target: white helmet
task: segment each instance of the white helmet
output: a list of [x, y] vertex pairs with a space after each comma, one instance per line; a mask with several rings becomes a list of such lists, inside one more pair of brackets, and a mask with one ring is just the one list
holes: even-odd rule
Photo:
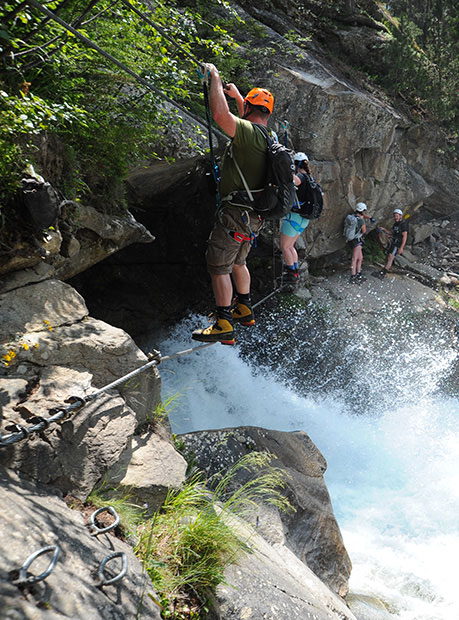
[[358, 212], [362, 212], [367, 210], [367, 206], [365, 203], [361, 202], [360, 202], [356, 204], [355, 210]]
[[402, 210], [398, 209], [395, 209], [393, 212], [393, 214], [398, 214], [402, 216], [403, 216], [403, 214]]
[[294, 154], [294, 161], [300, 163], [304, 161], [309, 161], [309, 159], [307, 155], [303, 152], [299, 152]]

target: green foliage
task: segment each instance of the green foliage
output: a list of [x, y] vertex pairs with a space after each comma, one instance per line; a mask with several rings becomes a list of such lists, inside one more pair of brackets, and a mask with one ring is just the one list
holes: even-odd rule
[[300, 47], [306, 47], [307, 45], [311, 40], [312, 39], [312, 35], [308, 35], [307, 37], [302, 36], [297, 32], [293, 30], [289, 30], [285, 35], [285, 38], [289, 41]]
[[49, 103], [40, 97], [27, 92], [28, 88], [27, 83], [17, 95], [11, 95], [0, 89], [0, 212], [10, 196], [14, 193], [19, 185], [20, 177], [24, 167], [28, 163], [34, 148], [33, 143], [34, 136], [51, 128], [59, 126], [65, 127], [75, 122], [85, 125], [86, 119], [84, 110], [66, 103], [58, 104]]
[[[4, 94], [0, 101], [0, 126], [3, 135], [0, 141], [1, 203], [4, 207], [17, 187], [21, 172], [27, 162], [40, 159], [34, 138], [40, 132], [52, 133], [65, 147], [62, 169], [67, 172], [58, 182], [68, 198], [82, 198], [98, 207], [118, 208], [123, 200], [123, 180], [129, 167], [145, 158], [154, 157], [165, 126], [180, 126], [181, 118], [165, 109], [162, 99], [57, 23], [19, 0], [7, 0], [0, 8], [0, 88]], [[148, 5], [138, 0], [130, 0], [131, 5], [145, 14], [160, 30], [152, 26], [124, 5], [107, 0], [72, 0], [72, 2], [47, 2], [47, 7], [146, 81], [155, 89], [186, 107], [202, 97], [197, 83], [196, 62], [224, 58], [230, 55], [234, 46], [233, 38], [220, 26], [207, 24], [195, 9], [177, 7], [176, 3], [163, 0]], [[176, 44], [160, 33], [164, 31]], [[47, 177], [48, 170], [40, 170]]]
[[421, 5], [401, 0], [390, 3], [390, 9], [394, 17], [387, 22], [387, 26], [391, 33], [385, 45], [385, 63], [388, 70], [380, 76], [380, 82], [391, 92], [400, 94], [420, 113], [430, 112], [437, 120], [449, 122], [457, 132], [458, 125], [458, 102], [457, 95], [459, 84], [459, 17], [456, 0], [435, 0]]
[[384, 252], [379, 244], [378, 240], [372, 236], [366, 236], [363, 248], [363, 253], [366, 261], [373, 263], [385, 263], [386, 258]]
[[[270, 465], [271, 455], [254, 452], [244, 457], [227, 471], [221, 473], [210, 491], [201, 475], [194, 475], [179, 491], [170, 491], [160, 512], [139, 528], [139, 542], [136, 549], [161, 599], [164, 618], [200, 618], [199, 605], [206, 602], [210, 593], [224, 580], [224, 570], [230, 563], [234, 563], [240, 553], [249, 551], [247, 543], [231, 526], [230, 515], [243, 515], [260, 501], [269, 502], [286, 511], [290, 506], [281, 491], [285, 483], [282, 471]], [[254, 474], [251, 479], [232, 493], [228, 492], [235, 476], [241, 469]], [[183, 615], [184, 597], [188, 609], [191, 591], [198, 600], [195, 616]]]

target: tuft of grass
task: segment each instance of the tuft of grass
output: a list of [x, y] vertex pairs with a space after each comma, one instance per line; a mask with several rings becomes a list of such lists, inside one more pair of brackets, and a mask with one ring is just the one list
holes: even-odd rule
[[164, 401], [162, 400], [158, 403], [153, 411], [147, 417], [147, 425], [154, 428], [161, 424], [168, 415], [173, 411], [176, 406], [176, 400], [180, 398], [181, 394], [180, 393], [176, 393], [167, 397]]
[[109, 506], [113, 507], [120, 517], [120, 527], [124, 535], [128, 536], [135, 533], [136, 529], [144, 520], [145, 510], [131, 501], [131, 497], [129, 492], [125, 490], [121, 491], [115, 487], [109, 486], [107, 481], [105, 480], [93, 490], [88, 497], [86, 503], [94, 505], [96, 509]]
[[[229, 469], [220, 473], [210, 481], [206, 481], [201, 473], [193, 475], [180, 489], [169, 492], [160, 512], [140, 527], [137, 532], [139, 539], [136, 550], [151, 578], [163, 606], [163, 618], [178, 618], [201, 617], [195, 607], [207, 604], [211, 594], [219, 584], [225, 582], [224, 572], [227, 566], [237, 561], [240, 554], [250, 551], [248, 544], [228, 524], [228, 515], [244, 516], [260, 502], [266, 502], [275, 505], [282, 510], [293, 509], [282, 493], [285, 483], [284, 471], [270, 465], [273, 456], [267, 453], [252, 452], [241, 459]], [[247, 482], [234, 491], [228, 492], [236, 475], [241, 469], [253, 475]], [[195, 616], [184, 615], [184, 607], [190, 608], [190, 600], [194, 601]]]

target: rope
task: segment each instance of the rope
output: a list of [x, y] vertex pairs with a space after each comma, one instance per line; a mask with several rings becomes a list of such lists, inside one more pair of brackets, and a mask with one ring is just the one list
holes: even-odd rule
[[285, 287], [286, 285], [284, 284], [282, 284], [266, 296], [261, 300], [252, 306], [253, 309], [260, 305], [270, 298]]
[[203, 93], [205, 106], [209, 140], [209, 146], [211, 170], [215, 186], [216, 207], [217, 211], [221, 208], [221, 199], [219, 190], [220, 178], [219, 168], [214, 153], [212, 137], [212, 126], [211, 113], [209, 101], [209, 95], [207, 81], [207, 77], [203, 76]]
[[[158, 366], [162, 362], [178, 358], [178, 357], [196, 352], [218, 343], [212, 342], [183, 350], [167, 356], [162, 356], [156, 351], [148, 355], [153, 359], [136, 369], [90, 394], [82, 397], [71, 397], [68, 401], [72, 401], [68, 406], [57, 409], [51, 416], [47, 417], [35, 416], [36, 423], [26, 427], [15, 423], [11, 424], [8, 428], [8, 431], [12, 426], [13, 432], [7, 435], [0, 434], [0, 448], [9, 446], [25, 439], [34, 433], [38, 433], [46, 429], [53, 423], [67, 420], [72, 415], [97, 398], [102, 394], [128, 381], [132, 378], [154, 366]], [[263, 303], [285, 287], [286, 285], [282, 284], [251, 307], [254, 309]]]
[[[71, 415], [102, 394], [125, 383], [130, 379], [152, 367], [158, 365], [162, 362], [195, 352], [217, 343], [211, 342], [187, 349], [168, 356], [160, 356], [157, 351], [152, 360], [140, 367], [90, 394], [83, 397], [71, 397], [67, 402], [72, 401], [68, 406], [52, 410], [53, 414], [48, 417], [36, 416], [32, 419], [37, 422], [27, 427], [16, 423], [10, 424], [14, 432], [7, 435], [0, 434], [0, 448], [8, 446], [27, 438], [34, 433], [38, 433], [46, 429], [53, 423], [67, 420]], [[122, 63], [73, 27], [36, 0], [27, 0], [28, 4], [34, 7], [59, 24], [88, 46], [129, 74], [137, 81], [169, 103], [191, 116], [190, 112], [182, 108], [174, 101], [128, 67]], [[203, 63], [198, 61], [182, 48], [164, 31], [140, 11], [131, 5], [125, 0], [120, 0], [126, 7], [132, 10], [184, 53], [191, 60], [201, 67]], [[215, 161], [211, 137], [212, 130], [221, 135], [211, 124], [207, 86], [204, 81], [204, 95], [209, 133], [210, 150], [212, 161], [214, 179], [218, 178], [218, 167]], [[263, 303], [285, 287], [281, 280], [282, 284], [254, 305], [254, 309]], [[217, 207], [219, 204], [220, 197], [217, 189]]]

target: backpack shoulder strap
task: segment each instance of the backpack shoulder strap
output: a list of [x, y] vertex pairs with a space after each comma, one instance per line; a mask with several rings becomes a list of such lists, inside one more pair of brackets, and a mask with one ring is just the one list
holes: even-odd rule
[[274, 142], [269, 133], [266, 127], [260, 124], [256, 123], [252, 123], [254, 127], [255, 127], [260, 131], [267, 141], [269, 147], [270, 146], [274, 143]]
[[237, 171], [240, 177], [242, 182], [251, 202], [253, 202], [254, 198], [252, 192], [248, 186], [247, 182], [234, 156], [232, 149], [232, 144], [229, 150], [229, 153], [235, 165]]
[[[238, 164], [236, 159], [233, 154], [232, 143], [231, 143], [229, 151], [229, 155], [230, 155], [235, 165], [237, 171], [240, 177], [242, 182], [251, 202], [255, 201], [254, 200], [253, 193], [248, 186], [247, 182]], [[252, 123], [254, 127], [256, 127], [263, 135], [266, 139], [269, 147], [273, 143], [273, 139], [269, 136], [268, 130], [262, 125], [256, 123]]]

